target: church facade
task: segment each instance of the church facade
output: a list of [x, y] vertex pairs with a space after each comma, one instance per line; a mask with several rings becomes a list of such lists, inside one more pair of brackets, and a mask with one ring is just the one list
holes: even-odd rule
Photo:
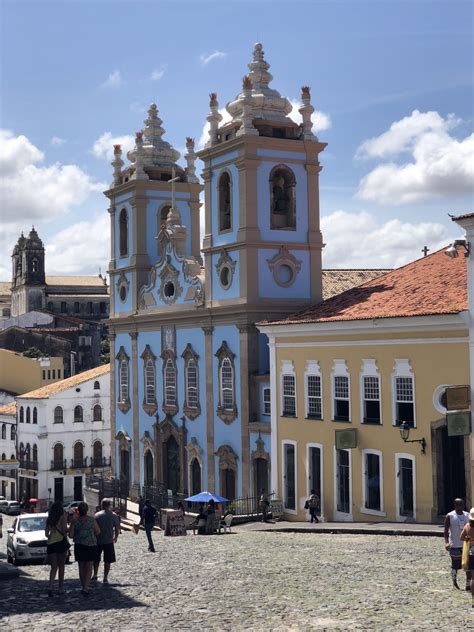
[[[209, 139], [205, 147], [196, 155], [193, 139], [187, 138], [186, 170], [176, 164], [180, 154], [161, 138], [164, 132], [155, 104], [150, 107], [143, 131], [136, 134], [135, 148], [127, 154], [130, 163], [125, 167], [120, 146], [115, 146], [113, 183], [107, 192], [111, 225], [110, 304], [111, 378], [111, 426], [116, 445], [112, 453], [114, 472], [128, 483], [132, 497], [145, 485], [161, 483], [175, 492], [192, 493], [208, 489], [231, 499], [270, 489], [270, 371], [267, 338], [254, 325], [266, 318], [281, 318], [305, 306], [319, 302], [322, 295], [321, 252], [323, 244], [319, 224], [319, 155], [325, 147], [312, 132], [310, 88], [302, 88], [301, 125], [290, 119], [291, 103], [268, 85], [272, 79], [261, 44], [256, 44], [240, 94], [226, 106], [232, 120], [223, 126], [216, 94], [210, 94]], [[204, 189], [205, 224], [202, 248], [200, 242], [200, 195]], [[196, 175], [196, 156], [204, 163], [203, 186]]]

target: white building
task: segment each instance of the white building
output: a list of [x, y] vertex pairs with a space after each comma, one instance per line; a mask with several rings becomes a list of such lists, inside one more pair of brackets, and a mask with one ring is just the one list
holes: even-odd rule
[[14, 402], [7, 405], [0, 406], [0, 495], [3, 496], [8, 500], [16, 499], [16, 474], [14, 462], [16, 458], [16, 404]]
[[66, 502], [81, 499], [86, 475], [109, 468], [111, 436], [110, 425], [110, 365], [106, 364], [17, 397], [17, 442], [20, 465], [18, 473], [18, 497], [38, 498], [42, 501], [59, 500]]

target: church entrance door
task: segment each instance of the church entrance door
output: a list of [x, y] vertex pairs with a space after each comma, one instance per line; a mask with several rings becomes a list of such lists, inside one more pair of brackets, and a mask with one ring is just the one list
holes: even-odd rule
[[177, 442], [173, 436], [171, 435], [166, 442], [164, 451], [165, 463], [165, 484], [167, 489], [171, 489], [175, 494], [180, 490], [180, 470], [179, 447]]

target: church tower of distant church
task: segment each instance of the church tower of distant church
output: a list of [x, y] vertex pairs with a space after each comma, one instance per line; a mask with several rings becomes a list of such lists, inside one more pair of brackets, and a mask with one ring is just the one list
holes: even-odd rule
[[226, 106], [231, 120], [223, 126], [216, 93], [210, 97], [209, 141], [197, 155], [204, 162], [205, 234], [201, 251], [199, 233], [200, 184], [195, 172], [194, 140], [187, 138], [186, 169], [176, 164], [180, 154], [163, 139], [164, 130], [155, 104], [150, 107], [144, 129], [136, 134], [135, 148], [128, 153], [129, 165], [123, 163], [120, 146], [114, 147], [114, 180], [106, 195], [110, 202], [112, 256], [110, 264], [111, 306], [110, 325], [112, 373], [111, 396], [116, 405], [111, 407], [111, 426], [116, 445], [112, 447], [113, 469], [135, 497], [146, 485], [158, 485], [179, 493], [194, 493], [208, 489], [230, 499], [269, 490], [271, 444], [268, 340], [254, 326], [260, 319], [281, 317], [322, 299], [321, 251], [323, 246], [319, 222], [319, 154], [325, 147], [312, 132], [310, 87], [302, 87], [301, 125], [291, 119], [292, 103], [269, 85], [272, 79], [262, 45], [257, 43], [238, 97]]
[[11, 298], [12, 302], [11, 311], [11, 316], [17, 316], [33, 310], [39, 310], [45, 308], [45, 252], [44, 245], [33, 226], [27, 238], [22, 233], [13, 251], [12, 258], [12, 293]]

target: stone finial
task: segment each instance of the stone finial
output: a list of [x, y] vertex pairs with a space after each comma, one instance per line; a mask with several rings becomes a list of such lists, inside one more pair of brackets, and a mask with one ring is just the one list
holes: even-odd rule
[[144, 168], [144, 160], [143, 137], [143, 133], [144, 132], [140, 131], [136, 133], [136, 141], [135, 139], [136, 149], [135, 172], [134, 178], [137, 180], [148, 180], [149, 176], [145, 173]]
[[239, 96], [242, 103], [241, 126], [235, 136], [254, 135], [258, 135], [258, 130], [254, 127], [253, 122], [252, 89], [252, 83], [249, 75], [244, 75], [242, 82], [242, 94]]
[[190, 183], [198, 183], [199, 181], [196, 175], [196, 169], [195, 165], [196, 155], [194, 150], [195, 146], [195, 140], [191, 137], [186, 137], [186, 148], [187, 152], [184, 157], [187, 163], [187, 181]]
[[124, 164], [124, 163], [121, 157], [122, 153], [121, 144], [114, 144], [114, 159], [111, 163], [114, 169], [113, 176], [113, 181], [112, 186], [116, 186], [121, 184], [121, 170]]
[[209, 131], [210, 139], [206, 145], [206, 147], [217, 144], [218, 140], [218, 128], [219, 124], [222, 120], [222, 116], [218, 110], [218, 106], [217, 93], [210, 93], [210, 112], [207, 117], [208, 122], [210, 123], [210, 127]]
[[312, 129], [313, 124], [312, 121], [312, 115], [314, 111], [314, 108], [311, 103], [310, 86], [303, 86], [301, 89], [301, 96], [302, 104], [299, 109], [299, 111], [302, 117], [301, 130], [302, 128], [302, 138], [305, 140], [317, 140], [317, 137], [313, 134]]

